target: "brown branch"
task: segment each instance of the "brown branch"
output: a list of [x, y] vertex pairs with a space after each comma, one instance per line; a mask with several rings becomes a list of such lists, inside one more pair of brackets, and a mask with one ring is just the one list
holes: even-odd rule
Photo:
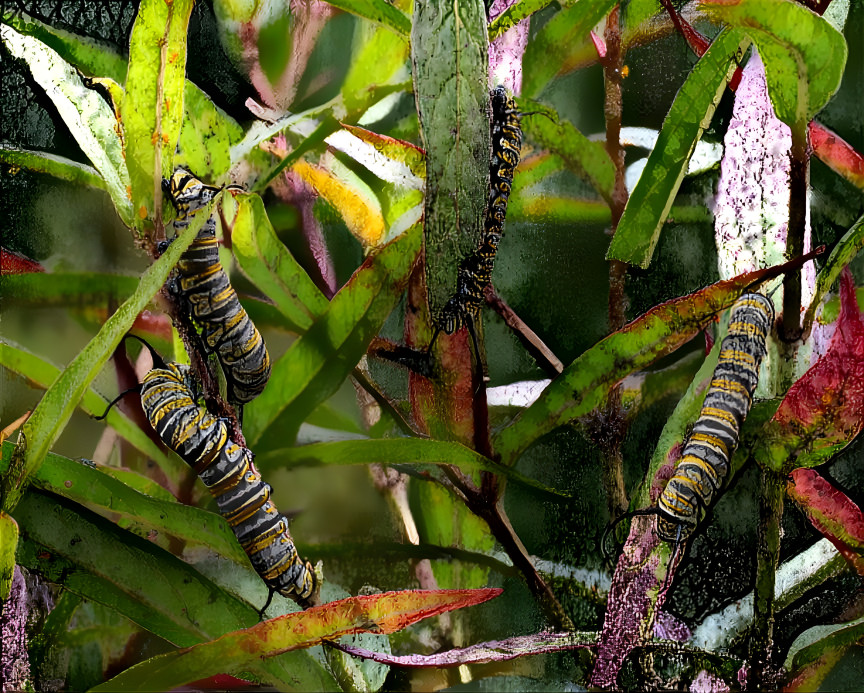
[[[790, 151], [790, 179], [789, 216], [785, 257], [790, 260], [803, 255], [806, 229], [807, 192], [809, 180], [809, 156], [807, 138], [808, 129], [806, 123], [802, 127], [795, 126], [791, 128], [792, 144]], [[786, 273], [783, 284], [783, 339], [787, 342], [797, 341], [802, 335], [801, 320], [801, 269]]]
[[542, 370], [553, 378], [560, 374], [564, 368], [563, 364], [545, 343], [541, 339], [513, 310], [495, 291], [491, 285], [486, 288], [485, 297], [486, 303], [490, 305], [517, 337], [526, 349], [530, 353]]

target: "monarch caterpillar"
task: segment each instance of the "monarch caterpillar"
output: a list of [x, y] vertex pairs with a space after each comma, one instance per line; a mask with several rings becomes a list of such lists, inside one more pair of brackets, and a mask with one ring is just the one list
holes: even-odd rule
[[491, 120], [492, 152], [490, 168], [490, 188], [483, 230], [479, 247], [462, 261], [457, 272], [457, 289], [439, 313], [436, 332], [442, 330], [447, 334], [452, 334], [463, 326], [472, 326], [484, 303], [484, 291], [491, 281], [495, 257], [503, 232], [503, 228], [514, 172], [519, 163], [522, 138], [519, 112], [514, 99], [508, 95], [504, 87], [499, 85], [491, 93], [492, 116]]
[[[216, 354], [227, 380], [229, 400], [242, 404], [249, 402], [262, 392], [270, 376], [270, 357], [260, 334], [241, 305], [219, 260], [215, 228], [215, 217], [211, 215], [177, 265], [178, 277], [173, 287], [187, 308], [192, 319], [201, 326], [203, 337], [208, 349]], [[173, 225], [175, 232], [180, 232], [189, 225], [191, 217], [208, 204], [222, 188], [206, 185], [186, 170], [178, 168], [169, 181], [163, 179], [163, 186], [177, 212]]]
[[674, 474], [667, 484], [657, 504], [657, 535], [666, 542], [675, 542], [685, 539], [692, 533], [720, 490], [729, 472], [731, 456], [738, 444], [741, 426], [750, 410], [753, 393], [757, 384], [760, 364], [766, 352], [766, 340], [774, 320], [774, 308], [769, 298], [757, 293], [749, 293], [741, 296], [732, 307], [728, 331], [720, 346], [719, 360], [699, 416], [685, 444]]
[[318, 584], [312, 565], [300, 558], [290, 535], [287, 520], [270, 501], [271, 487], [262, 480], [252, 461], [252, 452], [229, 439], [226, 424], [196, 404], [191, 372], [188, 366], [161, 363], [144, 377], [141, 386], [141, 402], [148, 420], [163, 442], [193, 468], [215, 499], [221, 513], [228, 522], [254, 568], [270, 589], [294, 600], [305, 609], [317, 602]]

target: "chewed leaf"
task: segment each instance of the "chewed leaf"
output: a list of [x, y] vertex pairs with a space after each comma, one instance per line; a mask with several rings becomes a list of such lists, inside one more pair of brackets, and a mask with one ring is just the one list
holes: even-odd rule
[[155, 691], [168, 690], [193, 680], [200, 679], [217, 672], [238, 672], [255, 664], [262, 659], [292, 650], [310, 647], [341, 636], [366, 632], [386, 634], [395, 632], [423, 619], [453, 610], [482, 603], [502, 593], [498, 587], [472, 590], [416, 590], [352, 597], [266, 621], [250, 628], [229, 633], [211, 642], [156, 657], [131, 668], [93, 691]]
[[864, 574], [864, 513], [851, 499], [815, 471], [808, 469], [797, 469], [792, 472], [792, 478], [787, 487], [787, 492], [802, 508], [810, 521], [825, 537], [829, 539], [859, 574]]
[[826, 461], [850, 442], [864, 426], [864, 318], [859, 312], [852, 275], [847, 268], [841, 276], [841, 312], [836, 330], [826, 353], [789, 390], [778, 410], [767, 426], [761, 443], [753, 453], [759, 463], [779, 471], [786, 471], [798, 467], [813, 467]]

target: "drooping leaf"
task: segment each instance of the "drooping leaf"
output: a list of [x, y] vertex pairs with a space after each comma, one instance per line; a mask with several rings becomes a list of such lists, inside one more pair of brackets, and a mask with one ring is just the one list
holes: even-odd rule
[[10, 27], [5, 25], [0, 28], [0, 35], [11, 53], [27, 62], [36, 81], [45, 91], [78, 144], [100, 175], [122, 221], [131, 227], [133, 215], [131, 202], [127, 193], [130, 179], [124, 154], [123, 142], [118, 132], [118, 123], [111, 106], [95, 91], [85, 86], [79, 73], [53, 50], [35, 38], [20, 34]]
[[275, 305], [288, 322], [300, 331], [305, 331], [327, 310], [328, 302], [309, 276], [278, 238], [269, 220], [261, 198], [254, 194], [240, 194], [235, 197], [238, 203], [238, 211], [234, 223], [232, 235], [232, 249], [241, 269]]
[[[796, 638], [789, 650], [784, 666], [790, 673], [790, 690], [800, 691], [817, 690], [820, 682], [839, 660], [849, 646], [854, 644], [864, 636], [864, 617], [860, 617], [848, 623], [815, 626], [807, 630]], [[805, 683], [815, 683], [816, 688], [811, 688]]]
[[44, 23], [18, 12], [11, 12], [4, 15], [3, 21], [13, 27], [22, 34], [34, 37], [55, 51], [66, 61], [74, 65], [83, 72], [93, 77], [107, 77], [117, 82], [122, 82], [125, 78], [127, 70], [127, 61], [112, 48], [91, 37], [74, 34], [57, 27]]
[[[132, 419], [115, 407], [108, 412], [106, 419], [107, 424], [115, 429], [117, 433], [145, 455], [156, 462], [172, 483], [178, 488], [180, 480], [186, 477], [186, 468], [177, 459], [168, 455], [160, 449]], [[60, 374], [61, 370], [53, 364], [47, 362], [23, 348], [0, 340], [0, 365], [26, 378], [37, 386], [47, 390]], [[102, 416], [108, 405], [108, 401], [89, 387], [83, 394], [80, 404], [83, 411], [91, 416]]]
[[510, 465], [532, 443], [544, 434], [569, 421], [584, 416], [605, 400], [610, 388], [627, 375], [648, 365], [663, 356], [672, 352], [694, 337], [709, 318], [732, 304], [746, 286], [779, 275], [788, 264], [744, 274], [717, 283], [688, 296], [669, 301], [654, 308], [603, 340], [577, 358], [544, 391], [536, 402], [515, 417], [511, 423], [498, 432], [493, 441], [494, 448], [501, 456], [503, 464]]
[[489, 101], [486, 13], [481, 0], [431, 0], [415, 4], [411, 40], [415, 95], [423, 145], [426, 152], [426, 189], [424, 219], [426, 277], [429, 305], [433, 314], [437, 314], [450, 297], [456, 285], [457, 268], [462, 259], [477, 247], [483, 223], [489, 178], [490, 128], [487, 114]]
[[105, 323], [100, 331], [80, 352], [49, 388], [24, 427], [26, 446], [16, 449], [16, 457], [8, 475], [3, 480], [3, 495], [4, 509], [11, 510], [17, 502], [29, 475], [38, 468], [50, 448], [59, 436], [89, 385], [104, 365], [141, 311], [163, 285], [169, 273], [206, 220], [209, 209], [205, 209], [192, 222], [185, 232], [174, 241], [167, 250], [143, 275], [136, 291]]
[[438, 590], [393, 592], [349, 598], [273, 619], [244, 630], [228, 634], [212, 642], [156, 657], [133, 667], [93, 690], [98, 691], [158, 691], [167, 690], [215, 672], [239, 672], [260, 658], [318, 644], [324, 641], [355, 633], [371, 632], [387, 634], [398, 631], [419, 620], [486, 601], [500, 594], [502, 590], [494, 588], [476, 590]]
[[841, 311], [836, 330], [826, 352], [788, 391], [776, 414], [766, 428], [760, 444], [753, 453], [757, 461], [775, 471], [786, 473], [797, 467], [813, 467], [826, 461], [851, 442], [864, 425], [864, 316], [859, 312], [852, 275], [847, 268], [841, 276]]
[[549, 109], [533, 101], [522, 100], [521, 109], [528, 112], [536, 111], [537, 115], [529, 116], [524, 119], [526, 132], [550, 151], [561, 157], [571, 171], [588, 180], [592, 186], [608, 203], [611, 199], [615, 175], [615, 167], [602, 143], [590, 141], [569, 122], [561, 119]]
[[628, 201], [607, 254], [607, 259], [614, 259], [648, 268], [662, 227], [672, 205], [686, 171], [689, 160], [702, 133], [708, 125], [724, 89], [749, 41], [742, 33], [736, 30], [725, 30], [717, 36], [709, 49], [700, 59], [677, 94], [644, 169]]
[[[200, 508], [184, 505], [173, 500], [159, 499], [129, 487], [126, 483], [108, 474], [111, 468], [102, 469], [49, 452], [45, 462], [32, 477], [32, 484], [41, 490], [72, 501], [113, 521], [118, 521], [125, 529], [145, 538], [155, 533], [164, 534], [180, 540], [187, 545], [202, 546], [242, 565], [247, 565], [246, 557], [229, 526], [222, 518]], [[14, 447], [11, 443], [4, 443], [2, 449], [1, 474], [8, 469]]]
[[407, 37], [411, 31], [411, 22], [409, 18], [395, 7], [393, 3], [385, 0], [328, 0], [329, 4], [389, 28], [399, 34]]
[[858, 188], [864, 190], [864, 157], [838, 135], [814, 120], [809, 123], [808, 131], [813, 152], [816, 156], [833, 170]]
[[340, 649], [356, 657], [362, 657], [393, 666], [412, 668], [451, 667], [473, 664], [506, 661], [520, 657], [552, 652], [584, 648], [589, 649], [596, 645], [597, 632], [554, 633], [542, 632], [524, 636], [517, 636], [500, 641], [487, 642], [428, 655], [409, 655], [399, 656], [381, 652], [375, 652], [354, 644], [339, 644]]
[[0, 161], [7, 164], [20, 167], [29, 170], [47, 174], [66, 181], [100, 189], [106, 189], [105, 182], [95, 168], [52, 154], [47, 153], [0, 146]]
[[756, 45], [765, 65], [770, 98], [778, 118], [794, 129], [804, 127], [821, 110], [838, 88], [844, 71], [848, 50], [842, 34], [826, 19], [793, 0], [739, 0], [733, 3], [722, 0], [705, 0], [701, 7], [709, 16], [745, 31]]
[[161, 179], [170, 177], [173, 170], [173, 157], [183, 121], [186, 57], [186, 36], [193, 0], [145, 0], [140, 6], [132, 31], [129, 48], [129, 66], [125, 84], [126, 92], [121, 108], [132, 197], [135, 207], [136, 226], [156, 216], [155, 201], [161, 199]]
[[384, 236], [385, 226], [379, 202], [369, 189], [357, 177], [347, 170], [342, 170], [340, 175], [331, 170], [309, 164], [304, 161], [298, 161], [293, 167], [294, 171], [320, 195], [336, 208], [350, 231], [361, 243], [365, 248], [376, 247]]
[[362, 142], [371, 145], [372, 153], [378, 154], [383, 161], [377, 161], [359, 151], [343, 145], [332, 137], [328, 139], [328, 143], [346, 153], [361, 163], [383, 180], [407, 188], [422, 190], [426, 169], [425, 152], [412, 143], [385, 136], [354, 125], [343, 124], [343, 128]]
[[[16, 509], [15, 516], [21, 529], [21, 542], [17, 558], [21, 564], [84, 598], [109, 607], [155, 635], [180, 646], [189, 646], [256, 623], [259, 615], [248, 603], [232, 595], [192, 567], [151, 543], [84, 509], [59, 497], [30, 489]], [[332, 678], [315, 658], [304, 652], [294, 652], [264, 663], [262, 667], [273, 681], [291, 680], [297, 687], [309, 690], [330, 690], [335, 686]]]
[[579, 0], [579, 2], [563, 8], [547, 22], [528, 45], [523, 62], [523, 96], [536, 98], [551, 79], [568, 68], [572, 52], [586, 41], [590, 44], [589, 33], [616, 4], [613, 0]]
[[825, 537], [829, 539], [859, 574], [864, 574], [864, 515], [859, 508], [849, 497], [812, 469], [794, 469], [787, 485], [787, 494], [798, 503], [812, 523]]
[[274, 364], [269, 383], [262, 395], [248, 405], [244, 413], [244, 433], [252, 448], [275, 422], [284, 422], [278, 428], [278, 438], [271, 447], [281, 447], [293, 439], [300, 424], [317, 406], [331, 395], [349, 375], [400, 298], [420, 248], [423, 234], [417, 225], [367, 259], [329, 304], [327, 309], [300, 339]]

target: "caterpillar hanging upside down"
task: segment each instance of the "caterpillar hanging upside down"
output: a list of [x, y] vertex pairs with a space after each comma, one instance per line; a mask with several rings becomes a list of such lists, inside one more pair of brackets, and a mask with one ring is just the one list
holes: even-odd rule
[[430, 351], [438, 333], [443, 330], [448, 336], [467, 325], [474, 339], [473, 325], [485, 302], [484, 291], [490, 283], [496, 254], [501, 238], [515, 169], [519, 164], [522, 141], [520, 114], [514, 100], [503, 86], [498, 86], [491, 93], [492, 116], [491, 121], [492, 152], [490, 170], [490, 186], [484, 225], [479, 247], [462, 261], [457, 272], [457, 286], [455, 292], [440, 311], [436, 321], [436, 329], [430, 344]]
[[[215, 218], [212, 214], [177, 264], [177, 279], [172, 283], [172, 290], [179, 298], [192, 320], [200, 326], [207, 349], [215, 354], [221, 365], [227, 381], [229, 400], [240, 404], [248, 403], [262, 392], [270, 376], [270, 358], [261, 335], [242, 306], [219, 260]], [[163, 180], [163, 187], [178, 214], [172, 225], [178, 234], [189, 225], [193, 216], [207, 205], [222, 188], [207, 185], [186, 170], [178, 168], [169, 180]]]

